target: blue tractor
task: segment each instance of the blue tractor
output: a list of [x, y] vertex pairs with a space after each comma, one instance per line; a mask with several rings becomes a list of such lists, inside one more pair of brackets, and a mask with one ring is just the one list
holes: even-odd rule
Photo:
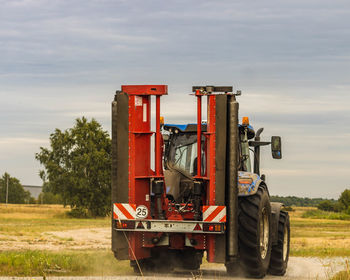
[[[273, 159], [282, 159], [281, 144], [281, 137], [272, 135], [271, 141], [261, 141], [260, 136], [263, 131], [262, 127], [255, 132], [247, 117], [243, 117], [242, 123], [238, 124], [237, 167], [238, 178], [236, 186], [238, 199], [237, 208], [237, 230], [238, 258], [232, 262], [225, 262], [229, 274], [234, 274], [241, 268], [247, 276], [256, 277], [261, 277], [268, 273], [274, 275], [284, 275], [286, 271], [289, 255], [290, 231], [290, 225], [288, 212], [284, 210], [281, 203], [270, 203], [269, 194], [264, 174], [260, 174], [260, 147], [270, 145]], [[194, 179], [197, 174], [197, 124], [163, 124], [163, 138], [165, 142], [164, 159], [164, 166], [165, 184], [167, 188], [167, 196], [169, 200], [181, 205], [195, 201], [193, 197]], [[202, 135], [201, 175], [206, 174], [207, 160], [207, 138]], [[201, 129], [204, 136], [207, 130], [207, 123], [202, 121]], [[193, 268], [199, 267], [198, 262]]]

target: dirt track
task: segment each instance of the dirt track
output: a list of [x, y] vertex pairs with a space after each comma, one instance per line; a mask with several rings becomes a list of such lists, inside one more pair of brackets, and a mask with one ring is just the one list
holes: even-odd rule
[[[345, 262], [346, 258], [329, 258], [327, 259], [313, 258], [291, 257], [286, 275], [284, 277], [268, 276], [263, 279], [271, 279], [294, 280], [328, 279], [337, 272], [344, 269]], [[234, 279], [240, 280], [242, 279], [247, 279], [239, 276], [230, 278], [226, 275], [224, 266], [215, 264], [207, 264], [202, 266], [200, 271], [195, 273], [185, 272], [179, 272], [172, 274], [153, 275], [137, 276], [133, 275], [117, 276], [112, 277], [108, 276], [100, 277], [46, 277], [46, 280], [81, 280], [85, 279], [92, 280], [119, 280], [164, 279], [170, 280], [189, 279]], [[0, 280], [11, 280], [16, 279], [35, 280], [44, 279], [41, 277], [0, 277]]]
[[34, 238], [30, 238], [27, 236], [13, 236], [10, 238], [4, 238], [2, 240], [0, 234], [0, 250], [52, 250], [54, 251], [68, 249], [76, 250], [77, 249], [109, 249], [111, 240], [111, 228], [88, 228], [86, 229], [81, 229], [61, 231], [45, 232]]
[[[287, 272], [284, 277], [268, 276], [263, 279], [283, 279], [287, 280], [292, 279], [328, 279], [337, 272], [345, 269], [345, 258], [329, 258], [325, 259], [317, 258], [290, 257]], [[200, 268], [203, 272], [203, 279], [233, 279], [228, 277], [224, 274], [225, 270], [224, 265], [215, 265], [207, 264], [209, 265], [204, 265]], [[241, 277], [232, 277], [235, 279], [246, 279]], [[220, 277], [215, 277], [216, 274]]]

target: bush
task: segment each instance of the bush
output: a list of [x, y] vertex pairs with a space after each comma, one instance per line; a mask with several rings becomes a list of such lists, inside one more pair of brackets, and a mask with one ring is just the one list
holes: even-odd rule
[[336, 202], [328, 200], [327, 200], [320, 202], [317, 207], [319, 210], [335, 212], [341, 212], [342, 208], [342, 207], [339, 202], [336, 201]]
[[80, 208], [75, 208], [73, 209], [67, 213], [67, 215], [73, 218], [87, 218], [91, 216], [92, 215], [89, 215], [87, 210]]
[[63, 200], [61, 196], [62, 195], [56, 194], [51, 193], [53, 192], [41, 192], [38, 198], [38, 204], [63, 204]]

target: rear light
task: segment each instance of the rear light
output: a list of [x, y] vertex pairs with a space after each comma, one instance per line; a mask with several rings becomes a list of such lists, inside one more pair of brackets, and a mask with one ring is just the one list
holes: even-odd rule
[[118, 229], [135, 229], [135, 221], [130, 220], [126, 220], [118, 221], [120, 220], [115, 220], [115, 227]]
[[203, 231], [206, 232], [222, 232], [224, 228], [222, 227], [225, 225], [221, 224], [214, 224], [211, 223], [207, 224], [203, 224]]

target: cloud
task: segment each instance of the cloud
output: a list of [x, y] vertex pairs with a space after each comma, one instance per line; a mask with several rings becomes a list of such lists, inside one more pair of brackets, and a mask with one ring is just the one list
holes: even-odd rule
[[48, 142], [49, 141], [42, 138], [32, 138], [26, 137], [24, 138], [4, 138], [0, 139], [0, 145], [5, 146], [10, 144], [12, 147], [12, 145], [29, 144], [34, 144], [38, 145], [47, 144]]
[[[339, 190], [346, 187], [346, 170], [349, 165], [350, 149], [346, 144], [350, 137], [349, 105], [350, 39], [350, 3], [344, 0], [326, 1], [278, 1], [274, 0], [258, 1], [169, 1], [75, 1], [23, 0], [10, 1], [0, 0], [0, 99], [0, 155], [7, 160], [0, 162], [0, 170], [10, 170], [25, 183], [40, 184], [37, 174], [38, 164], [34, 159], [34, 153], [43, 145], [55, 128], [65, 129], [72, 126], [75, 118], [83, 116], [94, 117], [110, 131], [110, 105], [115, 91], [123, 84], [169, 84], [169, 95], [163, 98], [162, 109], [166, 122], [181, 123], [195, 122], [195, 99], [189, 95], [192, 84], [233, 85], [244, 92], [240, 99], [240, 116], [247, 115], [255, 128], [265, 127], [263, 137], [268, 140], [270, 135], [282, 135], [284, 160], [272, 161], [268, 149], [262, 152], [263, 166], [267, 170], [272, 191], [283, 194], [330, 195], [333, 185]], [[326, 174], [338, 174], [334, 178]]]

